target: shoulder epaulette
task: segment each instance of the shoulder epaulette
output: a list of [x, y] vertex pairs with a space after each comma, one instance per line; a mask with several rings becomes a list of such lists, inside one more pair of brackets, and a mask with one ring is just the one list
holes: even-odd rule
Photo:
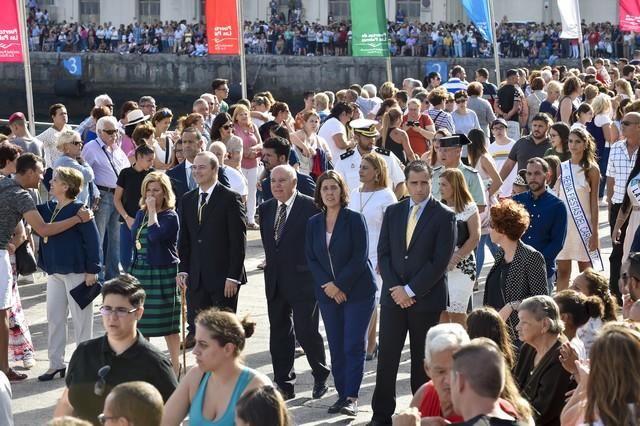
[[375, 150], [376, 153], [387, 156], [390, 156], [391, 152], [390, 150], [382, 148], [383, 147], [377, 147]]
[[340, 155], [340, 159], [343, 160], [353, 155], [356, 152], [353, 150], [349, 150], [344, 153]]

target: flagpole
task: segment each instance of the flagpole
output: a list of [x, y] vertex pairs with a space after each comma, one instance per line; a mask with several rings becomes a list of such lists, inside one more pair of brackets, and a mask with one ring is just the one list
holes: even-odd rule
[[387, 81], [392, 82], [393, 82], [392, 70], [391, 63], [391, 59], [390, 52], [386, 58], [386, 65]]
[[578, 23], [578, 33], [579, 37], [578, 41], [579, 45], [580, 63], [580, 67], [584, 73], [583, 63], [584, 57], [584, 48], [582, 28], [581, 21], [581, 17], [579, 4], [578, 0], [575, 0], [576, 4], [577, 17]]
[[496, 85], [499, 86], [501, 79], [500, 67], [499, 58], [499, 54], [497, 40], [497, 34], [495, 29], [494, 10], [494, 0], [488, 0], [489, 10], [489, 23], [493, 41], [494, 62], [496, 77]]
[[247, 99], [246, 69], [246, 60], [245, 55], [244, 36], [243, 13], [243, 0], [237, 0], [238, 27], [239, 34], [238, 35], [239, 40], [240, 58], [241, 85], [242, 98]]
[[21, 43], [25, 76], [25, 84], [27, 103], [27, 109], [29, 125], [29, 130], [34, 137], [36, 133], [35, 122], [35, 118], [33, 98], [32, 82], [28, 41], [28, 36], [26, 26], [25, 5], [24, 0], [17, 0], [19, 27], [19, 31], [21, 35]]

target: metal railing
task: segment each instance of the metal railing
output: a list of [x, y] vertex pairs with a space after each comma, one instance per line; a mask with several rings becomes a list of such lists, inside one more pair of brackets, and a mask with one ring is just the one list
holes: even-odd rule
[[[44, 122], [36, 121], [35, 124], [36, 131], [36, 135], [41, 133], [45, 130], [52, 126], [54, 124], [51, 122]], [[8, 119], [0, 119], [0, 125], [8, 125], [9, 123]], [[76, 124], [69, 124], [71, 123], [67, 124], [73, 129], [77, 128], [79, 126]]]

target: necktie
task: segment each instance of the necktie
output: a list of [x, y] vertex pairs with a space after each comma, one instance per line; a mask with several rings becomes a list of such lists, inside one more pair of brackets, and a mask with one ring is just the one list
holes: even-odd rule
[[207, 196], [208, 194], [203, 192], [203, 193], [200, 194], [201, 198], [200, 203], [198, 209], [198, 223], [201, 223], [202, 221], [202, 213], [206, 204], [207, 200]]
[[420, 206], [419, 204], [415, 204], [412, 208], [408, 221], [406, 231], [406, 247], [408, 248], [418, 220], [417, 214]]
[[187, 166], [186, 168], [186, 172], [188, 188], [189, 190], [193, 190], [196, 187], [195, 182], [195, 181], [192, 174], [192, 170], [191, 166]]
[[279, 207], [275, 225], [274, 236], [276, 242], [279, 242], [283, 232], [286, 219], [286, 210], [287, 206], [282, 202]]

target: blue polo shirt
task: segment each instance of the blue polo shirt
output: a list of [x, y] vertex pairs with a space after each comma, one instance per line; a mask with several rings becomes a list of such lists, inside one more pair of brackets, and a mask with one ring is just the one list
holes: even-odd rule
[[536, 199], [529, 191], [514, 195], [513, 199], [524, 206], [530, 215], [530, 224], [527, 230], [521, 238], [523, 242], [533, 247], [543, 254], [547, 269], [547, 276], [550, 277], [555, 273], [556, 259], [564, 244], [567, 232], [567, 210], [563, 201], [559, 198], [551, 193], [547, 190]]

